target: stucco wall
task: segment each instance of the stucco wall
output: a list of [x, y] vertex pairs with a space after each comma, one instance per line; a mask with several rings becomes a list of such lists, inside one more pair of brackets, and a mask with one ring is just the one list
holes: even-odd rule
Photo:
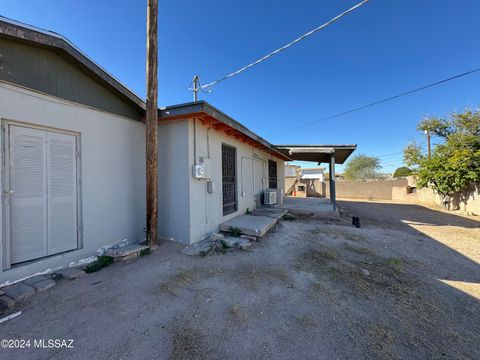
[[[33, 262], [28, 265], [18, 265], [9, 270], [0, 271], [0, 282], [13, 281], [24, 276], [60, 266], [66, 266], [80, 259], [95, 255], [98, 248], [125, 239], [134, 242], [144, 240], [145, 214], [145, 128], [143, 123], [48, 96], [5, 83], [0, 83], [0, 118], [72, 131], [80, 133], [81, 151], [81, 185], [83, 228], [83, 248]], [[4, 270], [4, 246], [0, 246], [0, 267]], [[4, 224], [0, 223], [2, 234]]]
[[190, 170], [189, 147], [188, 143], [189, 131], [188, 122], [184, 120], [160, 121], [158, 131], [158, 238], [177, 241], [185, 243], [189, 243], [190, 235], [190, 210], [189, 212], [190, 200], [189, 191], [191, 174]]
[[[407, 180], [403, 179], [398, 180], [374, 180], [360, 181], [338, 180], [335, 182], [336, 186], [336, 198], [342, 198], [380, 200], [392, 200], [392, 187], [407, 186]], [[326, 197], [330, 197], [330, 191], [328, 181], [325, 187], [325, 193]]]
[[[194, 163], [194, 123], [191, 119], [188, 123], [189, 127], [190, 195], [190, 236], [192, 242], [199, 241], [207, 234], [218, 230], [218, 225], [222, 222], [245, 212], [247, 208], [251, 209], [255, 208], [254, 196], [265, 190], [268, 186], [268, 176], [267, 159], [277, 160], [277, 177], [278, 181], [277, 188], [285, 189], [284, 166], [284, 161], [249, 145], [243, 143], [232, 137], [204, 126], [198, 120], [196, 126], [196, 149], [197, 157], [209, 158], [211, 163], [211, 179], [215, 184], [215, 193], [207, 193], [207, 181], [194, 179], [191, 174], [191, 168]], [[222, 194], [222, 186], [221, 149], [222, 143], [234, 146], [237, 150], [237, 189], [238, 211], [223, 217]]]

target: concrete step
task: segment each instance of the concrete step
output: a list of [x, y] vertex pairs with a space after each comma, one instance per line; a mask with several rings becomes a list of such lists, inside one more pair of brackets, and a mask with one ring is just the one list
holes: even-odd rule
[[3, 307], [3, 310], [11, 309], [14, 308], [15, 304], [15, 300], [12, 298], [6, 295], [1, 294], [0, 297], [0, 313], [2, 312], [2, 308], [1, 307]]
[[63, 278], [67, 280], [74, 280], [86, 274], [82, 269], [78, 268], [64, 268], [66, 269], [62, 269], [58, 270], [55, 274], [60, 278]]
[[36, 288], [24, 282], [19, 282], [19, 283], [12, 285], [6, 287], [2, 289], [5, 295], [14, 300], [15, 302], [24, 300], [31, 297], [36, 294]]
[[266, 212], [265, 215], [240, 215], [224, 222], [219, 225], [220, 231], [227, 232], [227, 233], [232, 231], [232, 229], [238, 229], [241, 234], [257, 237], [262, 237], [276, 224], [278, 220], [283, 214], [283, 213], [268, 214]]
[[105, 255], [113, 257], [115, 261], [120, 260], [126, 260], [134, 258], [140, 256], [141, 251], [148, 249], [149, 249], [149, 246], [145, 245], [134, 244], [126, 246], [119, 248], [113, 249], [109, 249], [107, 250]]

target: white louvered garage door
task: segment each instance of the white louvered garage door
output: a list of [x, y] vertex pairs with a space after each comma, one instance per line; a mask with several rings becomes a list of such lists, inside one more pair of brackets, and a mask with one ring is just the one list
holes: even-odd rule
[[76, 172], [76, 136], [52, 132], [47, 132], [47, 206], [47, 216], [48, 222], [47, 233], [48, 237], [47, 246], [49, 255], [74, 249], [77, 247], [77, 186], [76, 181], [77, 177]]
[[77, 248], [77, 192], [76, 137], [72, 135], [18, 126], [10, 125], [10, 170], [10, 238], [11, 264], [27, 261]]
[[46, 222], [47, 217], [46, 198], [46, 132], [22, 127], [10, 126], [10, 226], [11, 248], [11, 264], [47, 256], [47, 245]]

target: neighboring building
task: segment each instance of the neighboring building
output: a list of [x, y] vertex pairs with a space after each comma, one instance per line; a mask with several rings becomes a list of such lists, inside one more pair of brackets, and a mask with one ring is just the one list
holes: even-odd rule
[[300, 166], [291, 164], [285, 164], [285, 177], [288, 178], [296, 178], [299, 176], [299, 172], [301, 168]]
[[325, 182], [324, 172], [325, 168], [321, 167], [315, 168], [302, 168], [299, 166], [290, 164], [285, 167], [285, 193], [287, 196], [300, 197], [325, 197], [325, 187], [324, 180]]
[[[37, 273], [75, 264], [97, 254], [97, 250], [111, 246], [123, 241], [134, 243], [145, 239], [145, 102], [141, 99], [62, 36], [0, 17], [0, 100], [2, 171], [1, 184], [3, 191], [0, 226], [2, 241], [0, 248], [0, 284]], [[313, 161], [334, 163], [333, 148], [322, 154], [319, 148], [298, 153], [299, 149], [274, 146], [210, 104], [202, 101], [159, 109], [158, 171], [159, 237], [188, 244], [200, 240], [217, 229], [220, 223], [259, 205], [262, 194], [267, 188], [285, 190], [284, 161], [301, 160], [306, 156]], [[342, 163], [355, 148], [339, 147], [337, 162]]]
[[301, 168], [300, 170], [301, 174], [300, 178], [302, 179], [306, 179], [317, 180], [321, 182], [322, 182], [326, 179], [324, 179], [324, 174], [325, 168], [321, 167], [317, 167], [319, 168]]

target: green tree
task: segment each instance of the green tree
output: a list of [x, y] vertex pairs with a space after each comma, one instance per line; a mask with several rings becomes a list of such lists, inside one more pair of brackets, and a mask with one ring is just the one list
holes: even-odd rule
[[428, 130], [439, 142], [434, 146], [430, 158], [425, 154], [422, 147], [414, 143], [407, 145], [404, 151], [404, 163], [413, 170], [417, 179], [417, 186], [420, 188], [430, 186], [445, 198], [444, 203], [446, 204], [452, 195], [460, 191], [471, 191], [480, 180], [480, 111], [468, 111], [458, 114], [452, 114], [448, 119], [426, 118], [418, 125], [418, 130]]
[[410, 176], [408, 175], [412, 174], [412, 170], [405, 166], [403, 166], [398, 168], [397, 168], [393, 174], [394, 179], [395, 178], [402, 177]]
[[372, 178], [377, 178], [378, 176], [377, 170], [381, 169], [380, 160], [376, 157], [359, 154], [351, 159], [346, 165], [345, 170], [343, 174], [345, 178], [350, 180]]

